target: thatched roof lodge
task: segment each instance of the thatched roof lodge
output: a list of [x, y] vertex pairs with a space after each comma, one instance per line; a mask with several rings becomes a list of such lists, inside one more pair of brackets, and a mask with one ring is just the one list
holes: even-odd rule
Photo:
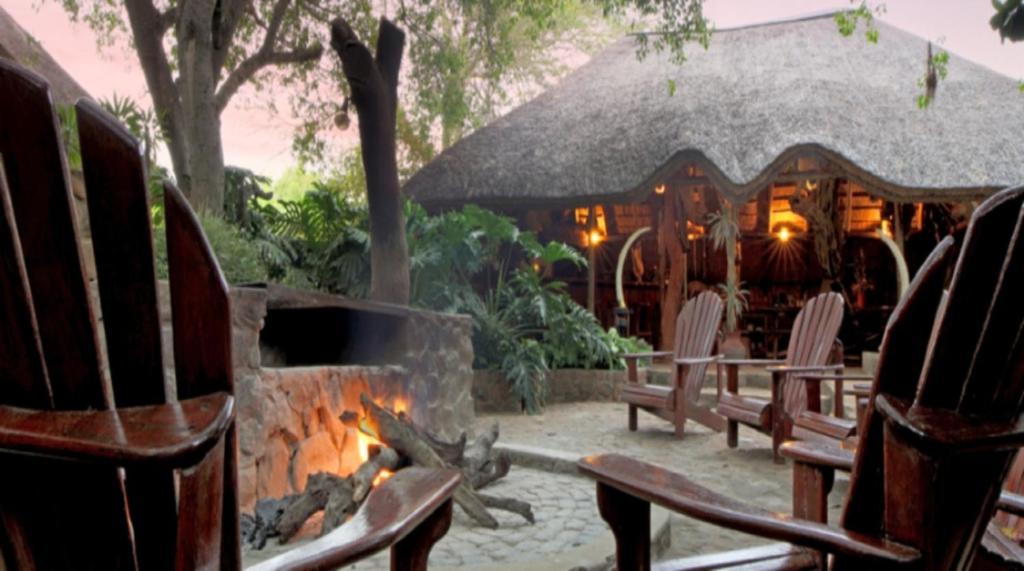
[[[741, 275], [755, 309], [797, 303], [828, 278], [842, 283], [857, 309], [880, 308], [879, 321], [895, 300], [894, 262], [877, 239], [877, 229], [895, 234], [913, 269], [915, 255], [956, 223], [971, 202], [1024, 178], [1024, 102], [1017, 81], [951, 54], [948, 72], [928, 110], [918, 109], [919, 81], [926, 72], [928, 41], [878, 21], [879, 43], [839, 35], [832, 13], [715, 32], [707, 52], [691, 46], [685, 65], [672, 64], [667, 53], [637, 59], [634, 39], [623, 38], [544, 93], [455, 144], [411, 178], [405, 191], [431, 209], [445, 209], [471, 202], [505, 211], [544, 235], [589, 247], [597, 264], [591, 279], [594, 312], [610, 323], [614, 261], [627, 237], [640, 227], [656, 228], [634, 254], [632, 277], [624, 277], [632, 307], [664, 299], [670, 256], [658, 229], [669, 223], [682, 238], [687, 274], [711, 285], [724, 281], [724, 256], [706, 244], [707, 213], [717, 211], [724, 199], [736, 205], [743, 238]], [[832, 269], [815, 251], [823, 233], [836, 234], [843, 259]], [[781, 236], [799, 236], [797, 254], [779, 256], [771, 242]], [[811, 202], [824, 217], [808, 220]], [[665, 205], [672, 203], [675, 216], [665, 216]], [[679, 89], [670, 96], [670, 79]]]

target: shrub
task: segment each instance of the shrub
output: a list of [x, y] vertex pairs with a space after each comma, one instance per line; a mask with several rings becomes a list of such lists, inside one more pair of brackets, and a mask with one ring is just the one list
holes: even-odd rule
[[[238, 228], [219, 218], [211, 216], [201, 216], [200, 220], [205, 234], [216, 256], [227, 281], [234, 284], [266, 281], [268, 277], [266, 268], [251, 240]], [[166, 279], [168, 275], [166, 240], [165, 230], [162, 224], [154, 226], [154, 250], [158, 278]]]

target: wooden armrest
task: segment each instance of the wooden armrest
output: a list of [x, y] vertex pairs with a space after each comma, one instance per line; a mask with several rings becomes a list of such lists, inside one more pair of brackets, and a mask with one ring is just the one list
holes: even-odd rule
[[762, 366], [781, 365], [785, 363], [785, 360], [779, 359], [731, 359], [726, 358], [719, 360], [719, 363], [728, 366]]
[[891, 395], [880, 394], [876, 397], [875, 406], [894, 430], [915, 443], [916, 447], [928, 452], [946, 454], [1006, 450], [1016, 450], [1024, 445], [1024, 420], [980, 423], [949, 410], [912, 405], [911, 401], [896, 398]]
[[351, 564], [374, 554], [402, 540], [452, 497], [462, 480], [461, 474], [458, 470], [409, 467], [401, 470], [373, 490], [351, 520], [322, 537], [249, 568], [249, 571], [332, 569]]
[[694, 358], [688, 357], [684, 357], [676, 358], [673, 360], [676, 365], [695, 365], [714, 362], [720, 359], [721, 355], [714, 355], [714, 356]]
[[1009, 492], [1004, 490], [1001, 493], [997, 501], [996, 508], [1013, 515], [1024, 516], [1024, 495]]
[[780, 454], [799, 462], [820, 467], [831, 468], [848, 472], [852, 470], [855, 455], [853, 451], [838, 446], [810, 441], [787, 441], [780, 448]]
[[44, 411], [5, 406], [0, 406], [0, 449], [71, 460], [104, 463], [120, 466], [139, 464], [177, 468], [195, 465], [218, 441], [230, 425], [234, 416], [234, 398], [225, 391], [174, 403], [109, 410], [75, 411]]
[[792, 373], [791, 378], [798, 378], [807, 379], [809, 375], [797, 375], [800, 373], [808, 373], [825, 372], [841, 370], [845, 366], [841, 364], [835, 364], [831, 365], [809, 366], [798, 366], [782, 365], [765, 367], [767, 371], [772, 373], [787, 374]]
[[843, 393], [858, 397], [869, 397], [871, 392], [871, 385], [853, 385], [855, 386], [845, 388]]
[[577, 464], [582, 473], [627, 494], [703, 521], [731, 529], [768, 538], [780, 540], [823, 551], [903, 564], [920, 560], [920, 552], [910, 547], [836, 527], [795, 518], [789, 515], [747, 505], [702, 487], [681, 475], [652, 465], [619, 455], [609, 454], [585, 457]]
[[792, 377], [810, 381], [873, 381], [873, 376], [862, 374], [823, 373], [811, 373], [809, 374], [796, 374]]
[[630, 353], [621, 354], [620, 357], [624, 359], [659, 358], [671, 357], [675, 354], [670, 351], [654, 351], [652, 352]]

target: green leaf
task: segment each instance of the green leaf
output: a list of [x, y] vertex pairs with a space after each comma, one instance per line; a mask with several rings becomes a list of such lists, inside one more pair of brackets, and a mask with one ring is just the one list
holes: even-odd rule
[[670, 79], [667, 81], [668, 91], [668, 95], [671, 97], [675, 95], [677, 91], [677, 83], [674, 79]]

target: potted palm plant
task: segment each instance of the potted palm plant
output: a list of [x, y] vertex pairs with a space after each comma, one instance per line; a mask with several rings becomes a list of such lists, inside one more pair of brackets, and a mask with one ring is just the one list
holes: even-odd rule
[[726, 313], [725, 328], [725, 338], [720, 347], [720, 352], [731, 358], [742, 358], [748, 356], [749, 352], [740, 334], [738, 326], [740, 317], [746, 306], [746, 290], [741, 289], [737, 259], [738, 246], [740, 234], [737, 209], [733, 203], [723, 198], [720, 211], [708, 214], [708, 234], [715, 249], [725, 251], [727, 262], [726, 282], [718, 286], [724, 297]]

